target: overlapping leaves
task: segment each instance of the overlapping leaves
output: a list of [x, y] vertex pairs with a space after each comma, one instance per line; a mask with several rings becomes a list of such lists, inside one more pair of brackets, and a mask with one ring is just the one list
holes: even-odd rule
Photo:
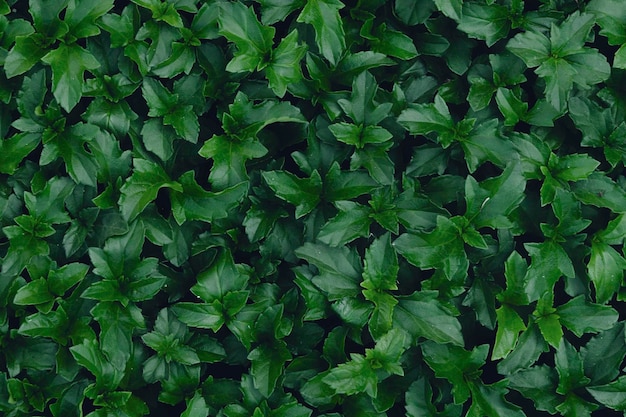
[[87, 0], [0, 0], [0, 413], [9, 416], [140, 416], [163, 412], [191, 417], [220, 416], [524, 416], [544, 412], [566, 416], [593, 416], [626, 410], [624, 370], [626, 339], [623, 321], [626, 209], [623, 169], [626, 107], [623, 89], [625, 60], [624, 8], [615, 0], [525, 2], [518, 0], [427, 0], [411, 1], [265, 0], [247, 1], [135, 0], [125, 5]]

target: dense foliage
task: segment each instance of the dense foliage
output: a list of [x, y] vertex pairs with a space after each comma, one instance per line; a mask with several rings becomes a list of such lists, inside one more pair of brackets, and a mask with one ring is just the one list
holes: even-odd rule
[[7, 417], [32, 416], [338, 417], [395, 416], [424, 417], [619, 416], [626, 410], [626, 288], [624, 284], [626, 221], [626, 8], [621, 0], [232, 0], [0, 0], [0, 414]]

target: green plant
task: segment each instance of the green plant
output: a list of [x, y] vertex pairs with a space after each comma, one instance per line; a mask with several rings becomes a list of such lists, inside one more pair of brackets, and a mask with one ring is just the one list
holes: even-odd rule
[[625, 330], [626, 144], [626, 10], [618, 0], [254, 0], [132, 0], [0, 0], [0, 413], [7, 416], [110, 416], [179, 415], [187, 417], [430, 416], [617, 416], [626, 411]]

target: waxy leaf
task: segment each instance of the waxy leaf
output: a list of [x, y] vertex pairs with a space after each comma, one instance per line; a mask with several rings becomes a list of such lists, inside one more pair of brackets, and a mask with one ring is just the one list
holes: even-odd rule
[[121, 213], [127, 221], [130, 221], [138, 215], [156, 198], [158, 193], [161, 188], [171, 188], [176, 191], [183, 192], [182, 186], [178, 183], [171, 180], [161, 166], [147, 160], [138, 158], [133, 160], [133, 164], [134, 168], [133, 173], [129, 179], [122, 187], [119, 202]]
[[282, 171], [271, 171], [262, 173], [263, 178], [278, 197], [296, 206], [295, 218], [299, 218], [309, 213], [316, 207], [319, 202], [322, 189], [322, 183], [321, 178], [318, 172], [314, 171], [310, 178], [301, 179], [288, 172]]
[[440, 343], [450, 343], [454, 345], [461, 346], [464, 344], [459, 321], [436, 299], [436, 293], [429, 291], [420, 291], [408, 296], [398, 298], [398, 304], [394, 310], [394, 325], [404, 329], [416, 339], [420, 337]]
[[76, 44], [71, 45], [61, 44], [58, 48], [50, 52], [41, 58], [43, 62], [49, 64], [52, 68], [53, 95], [62, 108], [70, 112], [80, 100], [84, 83], [84, 72], [87, 70], [93, 70], [100, 67], [100, 63], [86, 50]]
[[262, 25], [258, 20], [253, 9], [246, 7], [241, 2], [221, 2], [219, 5], [220, 11], [218, 20], [220, 27], [220, 33], [236, 45], [238, 49], [233, 58], [226, 67], [227, 71], [235, 72], [254, 71], [256, 68], [261, 69], [268, 63], [264, 61], [267, 53], [270, 51], [275, 31], [274, 27]]
[[298, 22], [307, 23], [312, 25], [315, 31], [315, 40], [320, 52], [333, 66], [337, 64], [346, 46], [345, 36], [343, 22], [339, 14], [339, 10], [343, 8], [344, 4], [338, 0], [312, 0], [307, 2], [297, 19]]
[[591, 250], [591, 256], [587, 266], [589, 276], [593, 283], [596, 290], [596, 300], [599, 304], [603, 304], [611, 299], [622, 283], [626, 266], [626, 259], [612, 247], [604, 242], [593, 242]]

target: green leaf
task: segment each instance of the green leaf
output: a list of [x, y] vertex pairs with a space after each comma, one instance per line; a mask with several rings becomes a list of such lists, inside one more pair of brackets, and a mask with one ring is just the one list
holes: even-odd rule
[[220, 34], [224, 36], [231, 42], [235, 43], [238, 49], [233, 58], [226, 67], [226, 70], [232, 72], [250, 72], [255, 70], [255, 68], [261, 69], [268, 63], [265, 62], [266, 54], [272, 49], [272, 42], [275, 32], [275, 28], [262, 25], [258, 20], [252, 8], [248, 8], [239, 2], [219, 2], [220, 11], [218, 20], [220, 28]]
[[171, 180], [162, 167], [145, 159], [135, 158], [133, 161], [134, 169], [133, 174], [121, 188], [119, 202], [120, 210], [126, 221], [131, 221], [145, 209], [148, 204], [155, 200], [160, 189], [164, 187], [172, 189], [179, 192], [183, 191], [182, 186], [178, 183]]
[[548, 351], [548, 346], [543, 337], [537, 325], [531, 322], [525, 332], [521, 335], [517, 344], [513, 351], [497, 365], [498, 372], [505, 375], [509, 375], [526, 368], [530, 367], [539, 357], [542, 352]]
[[530, 301], [537, 300], [545, 294], [552, 292], [554, 285], [562, 276], [569, 277], [574, 277], [575, 273], [571, 259], [561, 245], [553, 241], [546, 241], [542, 243], [527, 243], [523, 245], [530, 254], [532, 261], [525, 278], [526, 282], [526, 292]]
[[206, 417], [209, 415], [210, 409], [205, 399], [200, 391], [196, 391], [193, 397], [186, 400], [186, 407], [185, 411], [181, 415], [181, 417]]
[[619, 213], [626, 212], [626, 192], [608, 177], [599, 173], [593, 173], [586, 179], [578, 181], [571, 185], [571, 189], [578, 200], [585, 204], [592, 205], [598, 207], [605, 207], [610, 209], [615, 212]]
[[248, 354], [247, 359], [251, 361], [251, 373], [254, 381], [254, 385], [265, 398], [269, 397], [275, 389], [277, 381], [283, 373], [285, 363], [292, 358], [286, 346], [286, 343], [282, 341], [275, 341], [270, 344], [263, 344], [257, 347]]
[[80, 263], [70, 263], [58, 269], [50, 271], [48, 277], [48, 285], [51, 292], [57, 296], [61, 296], [72, 287], [81, 281], [86, 275], [89, 269], [88, 265]]
[[406, 25], [413, 26], [424, 22], [429, 17], [436, 7], [432, 0], [421, 0], [417, 1], [411, 0], [395, 0], [394, 5], [394, 15]]
[[91, 313], [100, 326], [100, 344], [103, 352], [116, 369], [124, 369], [132, 354], [133, 345], [132, 340], [133, 331], [136, 329], [145, 329], [144, 319], [139, 309], [134, 306], [127, 308], [116, 302], [108, 302], [104, 301], [97, 304], [91, 311]]
[[626, 340], [623, 322], [619, 322], [611, 328], [595, 336], [584, 346], [580, 350], [583, 361], [584, 373], [591, 379], [591, 383], [595, 385], [605, 384], [613, 380], [619, 373], [620, 365], [626, 355]]
[[302, 78], [302, 73], [300, 63], [306, 52], [306, 46], [298, 43], [298, 34], [297, 30], [292, 30], [286, 37], [282, 39], [278, 46], [272, 50], [272, 57], [265, 71], [270, 86], [277, 96], [282, 98], [285, 94], [288, 85], [292, 83], [298, 83]]
[[86, 339], [81, 344], [77, 344], [69, 348], [72, 355], [79, 365], [90, 371], [96, 378], [97, 385], [108, 390], [115, 390], [124, 375], [121, 371], [117, 369], [111, 364], [100, 350], [96, 341], [90, 339]]
[[67, 7], [63, 21], [68, 25], [69, 31], [73, 37], [80, 39], [96, 35], [100, 33], [100, 28], [95, 24], [96, 20], [107, 13], [114, 5], [114, 0], [109, 0], [101, 1], [97, 0], [81, 1], [71, 0]]
[[376, 397], [378, 380], [374, 371], [368, 361], [361, 354], [352, 354], [350, 361], [331, 369], [329, 373], [321, 380], [330, 387], [338, 394], [352, 395], [365, 392], [372, 397]]
[[423, 269], [442, 269], [449, 279], [453, 279], [466, 276], [469, 263], [464, 247], [464, 243], [460, 235], [460, 229], [449, 219], [442, 216], [437, 216], [437, 227], [431, 233], [406, 233], [401, 235], [392, 243], [397, 252], [404, 257], [412, 264]]
[[626, 411], [626, 377], [622, 376], [615, 381], [604, 385], [586, 388], [587, 390], [597, 401], [605, 406], [618, 411]]
[[170, 93], [160, 82], [152, 78], [147, 77], [142, 80], [142, 94], [148, 105], [149, 109], [148, 115], [152, 117], [164, 116], [170, 112], [174, 107], [178, 100], [178, 95]]
[[100, 67], [100, 63], [95, 59], [93, 55], [83, 48], [76, 44], [69, 45], [65, 44], [61, 44], [58, 48], [46, 54], [40, 59], [52, 67], [52, 86], [54, 97], [64, 110], [70, 112], [76, 105], [82, 96], [82, 91], [84, 83], [84, 72], [87, 70], [93, 70]]
[[507, 43], [507, 49], [516, 55], [524, 61], [528, 67], [535, 67], [540, 66], [543, 62], [547, 60], [550, 55], [551, 45], [550, 41], [544, 34], [531, 31], [527, 31], [518, 34]]
[[623, 44], [618, 50], [615, 54], [613, 64], [613, 68], [624, 69], [626, 69], [626, 44]]
[[624, 29], [626, 24], [626, 11], [621, 6], [620, 0], [592, 0], [585, 6], [585, 11], [593, 13], [599, 26], [601, 27], [600, 34], [606, 37], [611, 45], [620, 45], [626, 43], [626, 30]]
[[333, 66], [337, 64], [346, 47], [346, 43], [343, 22], [339, 14], [339, 10], [343, 8], [344, 4], [338, 0], [313, 0], [305, 2], [307, 3], [297, 18], [297, 22], [312, 24], [315, 31], [315, 40], [320, 52]]
[[463, 6], [458, 29], [466, 33], [471, 37], [486, 41], [487, 46], [491, 47], [498, 41], [507, 36], [510, 28], [509, 16], [510, 12], [508, 7], [495, 4], [486, 4], [472, 3], [464, 2]]
[[179, 302], [171, 308], [172, 311], [180, 321], [191, 327], [206, 329], [210, 329], [217, 333], [225, 322], [225, 316], [217, 304], [203, 304], [184, 302]]
[[5, 60], [4, 67], [7, 78], [11, 78], [24, 73], [32, 68], [36, 64], [49, 52], [47, 46], [43, 38], [37, 35], [27, 35], [16, 37], [15, 43], [7, 55]]
[[228, 217], [229, 213], [242, 202], [248, 191], [248, 183], [244, 182], [217, 192], [210, 192], [206, 191], [196, 182], [193, 171], [188, 171], [181, 176], [177, 181], [182, 187], [181, 193], [173, 190], [171, 192], [172, 211], [177, 222], [181, 225], [187, 220], [201, 220], [210, 223], [215, 220]]
[[8, 138], [0, 141], [0, 173], [11, 175], [14, 174], [20, 163], [40, 144], [40, 135], [35, 133], [20, 133]]
[[504, 396], [508, 393], [504, 381], [489, 385], [485, 385], [480, 381], [470, 385], [472, 396], [472, 403], [466, 417], [498, 417], [502, 416], [525, 417], [525, 413], [517, 406], [507, 401]]
[[[405, 395], [405, 403], [406, 415], [409, 417], [434, 417], [442, 415], [438, 412], [436, 407], [433, 402], [433, 389], [427, 379], [423, 377], [420, 377], [409, 386]], [[443, 415], [460, 415], [461, 411], [461, 406], [451, 403], [446, 405]]]
[[582, 360], [578, 351], [566, 340], [562, 339], [560, 344], [557, 349], [555, 357], [555, 364], [557, 372], [559, 376], [559, 383], [556, 389], [557, 393], [565, 395], [576, 389], [587, 385], [591, 380], [584, 375]]
[[461, 17], [463, 13], [462, 11], [463, 1], [461, 0], [433, 0], [438, 9], [446, 16], [450, 18], [458, 21]]
[[371, 192], [378, 184], [365, 172], [341, 170], [338, 163], [334, 162], [328, 171], [324, 179], [324, 200], [332, 202], [352, 199]]
[[497, 329], [494, 348], [491, 357], [492, 360], [502, 359], [507, 357], [510, 352], [514, 349], [518, 341], [519, 334], [527, 329], [523, 321], [515, 310], [507, 305], [503, 305], [496, 310], [497, 324]]
[[450, 311], [445, 308], [437, 299], [437, 294], [433, 291], [420, 291], [408, 296], [398, 297], [398, 304], [394, 310], [394, 326], [404, 329], [416, 339], [422, 337], [440, 343], [449, 343], [459, 346], [464, 346], [463, 336], [461, 332], [461, 326], [459, 322]]
[[617, 312], [611, 307], [587, 302], [584, 297], [581, 295], [558, 307], [556, 312], [559, 316], [560, 322], [577, 336], [581, 337], [586, 333], [597, 333], [612, 328], [619, 316]]
[[359, 284], [361, 280], [361, 266], [356, 254], [345, 247], [333, 248], [323, 244], [306, 243], [294, 252], [299, 258], [304, 259], [311, 264], [315, 265], [319, 271], [319, 275], [313, 277], [313, 283], [322, 290], [327, 293], [329, 300], [336, 300], [345, 297], [356, 296], [360, 291]]
[[433, 132], [438, 133], [440, 143], [447, 147], [455, 134], [454, 129], [455, 124], [451, 116], [447, 105], [441, 96], [436, 95], [434, 104], [413, 105], [412, 107], [402, 111], [397, 120], [406, 129], [413, 135], [424, 135]]
[[312, 174], [310, 178], [300, 178], [286, 171], [276, 171], [262, 172], [263, 179], [279, 198], [296, 206], [296, 210], [295, 215], [297, 219], [311, 212], [319, 203], [322, 190], [322, 181], [320, 176], [316, 169]]
[[496, 102], [501, 112], [505, 118], [504, 124], [507, 126], [513, 126], [521, 120], [525, 120], [528, 109], [528, 103], [524, 102], [514, 91], [510, 89], [498, 88], [496, 92]]
[[396, 280], [399, 268], [397, 255], [391, 243], [391, 237], [390, 232], [376, 239], [365, 252], [363, 272], [363, 281], [360, 285], [364, 288], [374, 290], [394, 290], [398, 289]]
[[489, 345], [480, 345], [469, 351], [457, 346], [439, 344], [431, 341], [427, 341], [421, 345], [422, 352], [425, 360], [429, 367], [435, 371], [435, 375], [439, 378], [447, 379], [452, 385], [455, 404], [463, 404], [470, 396], [470, 388], [474, 379], [479, 378], [482, 372], [480, 369], [484, 364], [489, 351]]
[[555, 369], [546, 365], [533, 366], [527, 369], [523, 369], [507, 377], [509, 383], [509, 387], [518, 391], [525, 397], [533, 401], [538, 410], [546, 411], [553, 414], [557, 413], [556, 408], [562, 401], [562, 396], [558, 395], [555, 391], [558, 381], [558, 376]]
[[367, 126], [363, 127], [347, 123], [338, 123], [329, 126], [329, 128], [339, 141], [351, 145], [362, 148], [369, 143], [377, 144], [386, 142], [394, 136], [384, 128], [377, 126]]
[[338, 103], [346, 114], [356, 125], [371, 126], [376, 125], [386, 118], [393, 104], [389, 103], [376, 103], [375, 98], [378, 88], [375, 78], [367, 71], [362, 71], [353, 79], [350, 99], [339, 99]]
[[37, 305], [47, 303], [54, 300], [54, 295], [49, 292], [47, 281], [43, 278], [35, 280], [28, 283], [17, 291], [13, 300], [16, 305]]
[[229, 138], [228, 136], [215, 135], [210, 140], [206, 141], [198, 153], [204, 157], [213, 159], [214, 164], [209, 175], [209, 179], [214, 188], [222, 190], [248, 180], [248, 176], [245, 164], [247, 160], [261, 157], [268, 153], [267, 148], [257, 141], [251, 138], [241, 141]]
[[191, 287], [191, 291], [206, 302], [210, 303], [216, 300], [222, 300], [223, 297], [230, 292], [245, 289], [247, 283], [250, 278], [250, 271], [242, 264], [235, 264], [230, 251], [224, 250], [219, 254], [210, 267], [200, 273], [197, 277], [197, 283]]
[[591, 248], [591, 255], [587, 267], [587, 271], [596, 291], [596, 302], [600, 304], [604, 304], [610, 300], [619, 288], [623, 280], [624, 274], [624, 269], [626, 269], [626, 261], [622, 255], [609, 245], [603, 242], [599, 242], [593, 241]]
[[468, 175], [465, 186], [465, 196], [467, 207], [465, 216], [475, 228], [490, 227], [494, 229], [512, 227], [509, 217], [525, 198], [525, 192], [526, 182], [521, 172], [520, 164], [512, 162], [499, 177], [491, 178], [477, 184], [473, 177]]
[[354, 240], [359, 237], [363, 237], [368, 236], [371, 222], [370, 215], [371, 211], [369, 208], [350, 201], [335, 202], [336, 207], [340, 210], [339, 214], [328, 221], [321, 229], [317, 237], [322, 242], [333, 247], [341, 246]]

